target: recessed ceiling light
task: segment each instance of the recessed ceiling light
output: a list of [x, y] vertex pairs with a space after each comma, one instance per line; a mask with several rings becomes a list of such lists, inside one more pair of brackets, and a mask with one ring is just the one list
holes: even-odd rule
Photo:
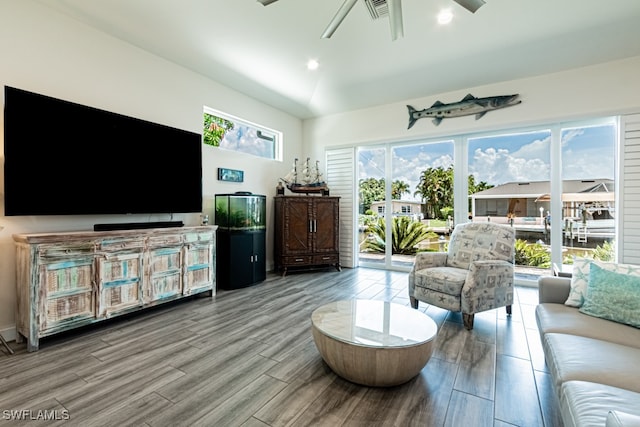
[[318, 61], [314, 59], [310, 59], [307, 63], [307, 68], [310, 70], [315, 70], [319, 67], [319, 63]]
[[444, 9], [438, 14], [437, 19], [439, 24], [444, 25], [448, 24], [452, 21], [453, 15], [453, 14], [450, 9]]

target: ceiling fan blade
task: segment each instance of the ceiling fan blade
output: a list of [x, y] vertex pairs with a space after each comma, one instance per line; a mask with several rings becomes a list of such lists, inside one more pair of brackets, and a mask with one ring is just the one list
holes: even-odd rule
[[473, 13], [475, 13], [481, 6], [485, 4], [485, 0], [453, 0], [457, 3], [469, 11]]
[[[345, 0], [344, 2], [321, 36], [323, 38], [330, 38], [347, 15], [358, 0]], [[272, 0], [270, 1], [276, 1]]]
[[403, 36], [403, 26], [402, 13], [401, 0], [387, 0], [388, 7], [392, 41], [394, 41], [398, 38]]
[[266, 6], [279, 0], [256, 0], [264, 6]]

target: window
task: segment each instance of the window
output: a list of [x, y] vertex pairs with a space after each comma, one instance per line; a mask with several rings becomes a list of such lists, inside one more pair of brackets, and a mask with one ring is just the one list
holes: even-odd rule
[[[411, 264], [416, 251], [438, 248], [438, 236], [433, 230], [447, 229], [447, 218], [453, 211], [453, 140], [401, 144], [387, 144], [383, 147], [359, 147], [358, 154], [359, 193], [359, 265], [408, 268]], [[391, 216], [385, 216], [384, 212], [392, 212]]]
[[561, 129], [561, 146], [562, 164], [561, 168], [562, 184], [561, 213], [562, 223], [558, 226], [562, 231], [563, 264], [573, 264], [572, 256], [578, 256], [597, 259], [603, 261], [614, 261], [616, 257], [615, 250], [615, 199], [616, 141], [617, 127], [613, 122], [593, 125], [581, 126]]
[[[550, 274], [553, 264], [572, 263], [574, 256], [583, 256], [607, 261], [616, 259], [615, 180], [617, 173], [617, 118], [609, 117], [596, 120], [558, 124], [526, 129], [462, 135], [450, 140], [389, 143], [371, 147], [358, 147], [359, 217], [359, 265], [404, 269], [410, 268], [416, 251], [442, 250], [455, 223], [470, 221], [499, 222], [516, 228], [516, 277], [520, 283], [534, 283], [540, 274]], [[403, 243], [411, 240], [397, 234], [410, 229], [412, 235], [419, 231], [416, 221], [422, 223], [428, 231], [404, 248]], [[396, 215], [383, 221], [379, 214], [391, 210]]]
[[468, 165], [471, 182], [475, 183], [475, 188], [470, 188], [471, 213], [470, 219], [475, 222], [492, 222], [509, 224], [516, 229], [517, 248], [522, 248], [523, 252], [516, 255], [516, 277], [528, 280], [535, 280], [539, 275], [548, 273], [551, 261], [549, 224], [546, 220], [550, 209], [551, 145], [552, 133], [548, 128], [530, 132], [495, 134], [468, 139]]
[[277, 131], [260, 126], [246, 121], [205, 107], [204, 111], [203, 132], [203, 143], [224, 149], [243, 153], [274, 160], [282, 160], [282, 150], [281, 145], [282, 133]]

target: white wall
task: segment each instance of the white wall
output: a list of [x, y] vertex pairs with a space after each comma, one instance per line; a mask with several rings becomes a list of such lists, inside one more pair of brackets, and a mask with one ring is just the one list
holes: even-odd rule
[[[303, 127], [305, 150], [312, 158], [324, 158], [324, 150], [330, 148], [343, 148], [366, 144], [422, 141], [486, 131], [504, 130], [542, 124], [550, 125], [570, 121], [590, 119], [621, 114], [640, 112], [640, 56], [623, 60], [557, 73], [468, 89], [366, 109], [306, 120]], [[419, 110], [430, 107], [437, 100], [446, 103], [459, 101], [468, 93], [481, 97], [500, 95], [521, 94], [522, 104], [500, 110], [488, 112], [485, 116], [476, 121], [474, 116], [445, 119], [436, 127], [429, 119], [419, 119], [411, 129], [407, 129], [409, 121], [408, 104]], [[456, 212], [456, 222], [466, 217], [466, 212]], [[622, 179], [617, 179], [621, 189], [624, 184]], [[455, 159], [465, 158], [456, 153]], [[622, 221], [619, 229], [624, 229], [625, 225]], [[618, 256], [625, 257], [620, 250]]]
[[[365, 143], [408, 141], [500, 129], [505, 129], [543, 123], [547, 124], [570, 120], [585, 119], [638, 111], [640, 106], [640, 57], [552, 74], [478, 87], [349, 112], [305, 120], [303, 138], [306, 150], [312, 158], [324, 158], [324, 150], [329, 147], [340, 147]], [[488, 112], [485, 116], [476, 121], [474, 116], [445, 119], [437, 127], [427, 118], [418, 120], [411, 129], [407, 129], [409, 121], [408, 104], [419, 110], [430, 107], [436, 100], [446, 103], [459, 101], [468, 93], [481, 97], [499, 95], [520, 94], [521, 104], [501, 110]]]
[[[302, 124], [300, 120], [229, 89], [204, 77], [81, 24], [29, 0], [11, 1], [0, 0], [0, 89], [7, 85], [195, 132], [202, 133], [202, 114], [204, 105], [284, 132], [287, 146], [284, 162], [273, 161], [226, 151], [203, 145], [203, 178], [204, 208], [213, 222], [213, 195], [244, 190], [267, 195], [269, 230], [273, 229], [271, 203], [278, 177], [286, 175], [295, 156], [301, 152]], [[169, 216], [112, 216], [39, 217], [0, 217], [0, 270], [0, 332], [9, 339], [14, 337], [15, 275], [15, 258], [12, 234], [26, 232], [90, 230], [94, 223], [169, 220]], [[224, 183], [217, 180], [217, 167], [245, 170], [245, 183]], [[268, 269], [273, 268], [273, 235], [267, 232]], [[199, 214], [174, 216], [189, 225], [199, 224]], [[3, 119], [0, 114], [0, 143], [4, 144]], [[95, 147], [96, 155], [109, 147]], [[51, 188], [50, 191], [74, 191], [71, 189]], [[46, 134], [46, 128], [33, 130]], [[0, 204], [4, 204], [4, 197], [0, 197]], [[24, 191], [30, 191], [26, 183]], [[4, 188], [2, 173], [0, 179]]]

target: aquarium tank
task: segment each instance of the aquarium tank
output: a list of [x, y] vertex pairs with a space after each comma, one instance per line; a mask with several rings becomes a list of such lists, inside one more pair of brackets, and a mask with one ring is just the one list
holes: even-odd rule
[[219, 228], [219, 230], [262, 230], [266, 228], [266, 196], [262, 195], [257, 195], [246, 192], [239, 192], [230, 194], [215, 194], [215, 223]]

